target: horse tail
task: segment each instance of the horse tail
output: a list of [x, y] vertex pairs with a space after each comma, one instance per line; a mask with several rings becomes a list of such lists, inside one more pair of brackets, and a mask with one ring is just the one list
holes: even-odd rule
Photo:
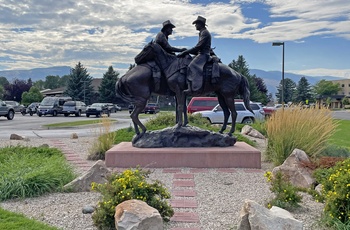
[[115, 91], [116, 91], [116, 95], [123, 99], [123, 100], [128, 102], [131, 103], [133, 102], [133, 97], [126, 88], [125, 75], [118, 79], [118, 80], [116, 84]]
[[243, 97], [243, 101], [245, 106], [248, 110], [254, 114], [254, 113], [250, 106], [250, 95], [249, 84], [247, 79], [244, 75], [240, 74], [241, 76], [241, 80], [239, 88], [239, 92], [242, 97]]

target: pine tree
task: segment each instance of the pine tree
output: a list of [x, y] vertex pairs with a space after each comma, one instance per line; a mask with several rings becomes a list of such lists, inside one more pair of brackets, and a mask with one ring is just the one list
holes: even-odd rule
[[[290, 78], [286, 78], [285, 80], [284, 78], [284, 99], [283, 97], [284, 103], [293, 102], [293, 98], [295, 98], [296, 88], [296, 83], [292, 80]], [[278, 102], [281, 103], [282, 103], [282, 97], [281, 99], [282, 91], [282, 80], [281, 80], [279, 85], [277, 88], [278, 92], [276, 94], [277, 99], [278, 97]]]
[[74, 100], [78, 100], [83, 101], [87, 104], [90, 104], [93, 95], [92, 78], [87, 71], [87, 69], [83, 67], [83, 66], [80, 62], [75, 66], [76, 67], [71, 69], [70, 75], [67, 82], [67, 87], [64, 93], [66, 95], [70, 96]]
[[118, 79], [119, 73], [115, 72], [112, 66], [111, 65], [108, 69], [108, 70], [103, 76], [103, 78], [99, 87], [100, 99], [101, 102], [110, 103], [116, 103], [117, 101], [117, 99], [115, 91], [115, 86]]
[[299, 81], [297, 86], [296, 93], [296, 97], [295, 102], [298, 103], [306, 103], [306, 99], [309, 103], [309, 101], [312, 101], [311, 94], [311, 87], [308, 81], [305, 77], [302, 77]]
[[233, 60], [228, 66], [238, 72], [245, 76], [247, 79], [249, 84], [250, 96], [250, 100], [252, 101], [256, 101], [263, 102], [267, 101], [267, 97], [266, 93], [258, 91], [257, 82], [261, 83], [260, 82], [260, 80], [261, 79], [257, 80], [255, 75], [251, 76], [249, 71], [249, 67], [244, 58], [242, 55], [239, 55], [237, 61]]

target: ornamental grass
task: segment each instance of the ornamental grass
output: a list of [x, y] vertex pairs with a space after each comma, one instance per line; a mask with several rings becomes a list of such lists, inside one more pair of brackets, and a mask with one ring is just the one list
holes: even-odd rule
[[334, 132], [337, 126], [337, 122], [332, 119], [331, 112], [328, 108], [316, 106], [311, 108], [302, 108], [302, 106], [291, 106], [290, 108], [277, 110], [266, 122], [266, 130], [268, 138], [268, 145], [266, 155], [268, 160], [273, 162], [275, 166], [281, 165], [284, 161], [292, 152], [296, 148], [303, 150], [311, 159], [315, 160], [320, 153], [327, 147], [327, 142]]

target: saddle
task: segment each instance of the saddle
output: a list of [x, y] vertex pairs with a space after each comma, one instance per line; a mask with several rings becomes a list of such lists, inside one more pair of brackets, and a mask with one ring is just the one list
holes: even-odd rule
[[220, 79], [220, 75], [219, 62], [221, 62], [221, 60], [216, 56], [210, 56], [207, 62], [204, 66], [203, 73], [203, 83], [207, 81], [208, 80], [210, 80], [211, 84], [215, 85], [218, 84]]

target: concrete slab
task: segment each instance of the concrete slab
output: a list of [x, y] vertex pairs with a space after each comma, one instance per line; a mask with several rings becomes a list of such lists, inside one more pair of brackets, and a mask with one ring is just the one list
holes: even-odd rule
[[118, 167], [127, 168], [139, 166], [153, 168], [177, 168], [181, 167], [198, 168], [261, 168], [261, 152], [255, 148], [243, 142], [237, 142], [234, 146], [226, 147], [208, 147], [178, 148], [139, 148], [133, 147], [131, 142], [122, 142], [108, 150], [105, 155], [105, 163], [107, 167]]

